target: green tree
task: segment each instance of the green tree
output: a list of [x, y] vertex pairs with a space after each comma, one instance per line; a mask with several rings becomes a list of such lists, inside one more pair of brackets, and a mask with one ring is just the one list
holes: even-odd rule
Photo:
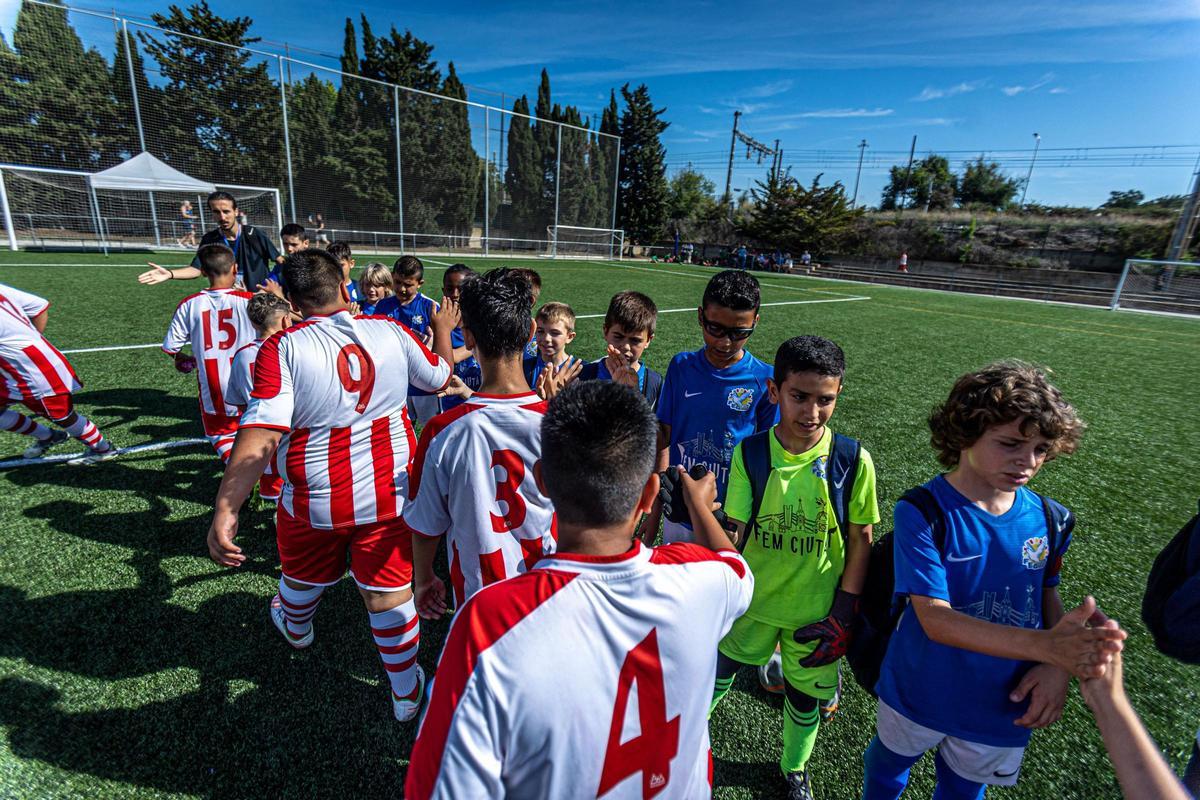
[[552, 223], [557, 165], [558, 127], [555, 123], [561, 114], [561, 110], [552, 105], [550, 81], [547, 70], [542, 69], [534, 112], [536, 119], [534, 123], [534, 152], [538, 160], [541, 183], [538, 216], [543, 225]]
[[22, 164], [32, 163], [31, 142], [32, 109], [28, 87], [30, 79], [25, 71], [17, 54], [8, 44], [0, 33], [0, 162]]
[[[112, 140], [122, 159], [139, 153], [141, 148], [137, 127], [137, 113], [142, 114], [144, 119], [159, 119], [162, 113], [160, 93], [158, 89], [151, 87], [146, 75], [144, 60], [140, 52], [136, 37], [130, 35], [127, 42], [123, 31], [118, 29], [115, 38], [113, 63], [111, 73], [111, 89], [115, 104], [115, 119]], [[130, 78], [130, 62], [137, 94], [137, 105], [135, 109]], [[128, 59], [126, 45], [128, 44]]]
[[618, 212], [619, 227], [624, 229], [629, 240], [641, 244], [648, 244], [664, 236], [668, 189], [665, 173], [665, 150], [659, 138], [670, 124], [660, 119], [667, 109], [655, 109], [644, 83], [631, 92], [627, 83], [621, 89], [625, 107], [620, 126], [621, 148]]
[[609, 135], [598, 135], [594, 137], [589, 162], [592, 180], [595, 186], [596, 210], [592, 225], [596, 227], [609, 228], [614, 224], [613, 215], [614, 190], [616, 183], [617, 160], [619, 153], [619, 140], [620, 115], [614, 91], [610, 93], [610, 101], [601, 114], [599, 133]]
[[515, 101], [507, 135], [507, 162], [504, 179], [505, 189], [510, 199], [509, 220], [510, 234], [516, 238], [535, 237], [540, 238], [545, 235], [544, 227], [539, 236], [537, 229], [539, 222], [544, 226], [544, 219], [541, 215], [541, 196], [542, 186], [541, 163], [538, 155], [533, 129], [530, 123], [528, 99], [524, 95]]
[[587, 159], [589, 143], [589, 135], [579, 110], [571, 105], [561, 110], [558, 118], [564, 125], [561, 131], [562, 152], [559, 161], [560, 167], [557, 185], [558, 189], [558, 223], [564, 225], [592, 227], [591, 223], [597, 201], [594, 184], [588, 173]]
[[1111, 191], [1109, 199], [1100, 206], [1101, 208], [1114, 209], [1130, 209], [1137, 208], [1143, 201], [1145, 197], [1144, 193], [1138, 190], [1131, 189], [1123, 191]]
[[16, 102], [3, 113], [9, 124], [16, 126], [23, 141], [14, 148], [24, 155], [23, 162], [38, 166], [90, 171], [111, 165], [117, 161], [112, 139], [116, 126], [115, 107], [108, 64], [95, 48], [86, 49], [67, 19], [66, 9], [58, 6], [23, 4], [19, 11], [13, 33], [13, 52], [17, 57], [17, 63], [5, 55], [6, 98]]
[[710, 217], [714, 206], [719, 205], [714, 197], [715, 184], [704, 175], [696, 170], [690, 165], [676, 173], [669, 182], [667, 206], [667, 216], [682, 235], [689, 235], [697, 223]]
[[[902, 202], [904, 207], [938, 209], [953, 208], [957, 185], [957, 177], [951, 172], [948, 159], [933, 153], [919, 161], [914, 162], [910, 175], [907, 165], [896, 165], [891, 168], [889, 181], [882, 191], [881, 210], [895, 209]], [[906, 193], [905, 188], [906, 174], [908, 176]]]
[[1000, 210], [1009, 206], [1016, 196], [1021, 184], [1019, 179], [1009, 177], [1003, 173], [999, 164], [995, 162], [985, 162], [981, 155], [974, 161], [966, 162], [958, 184], [957, 199], [961, 206], [981, 207], [993, 210]]
[[839, 181], [827, 186], [821, 186], [819, 173], [807, 188], [789, 175], [771, 172], [766, 182], [757, 182], [757, 188], [751, 191], [753, 200], [749, 214], [741, 220], [740, 232], [766, 245], [797, 253], [807, 249], [815, 253], [833, 253], [852, 235], [855, 224], [865, 211], [861, 208], [851, 208], [843, 186]]
[[[439, 101], [440, 122], [436, 143], [437, 152], [429, 155], [442, 159], [442, 171], [444, 175], [444, 200], [439, 217], [442, 229], [457, 236], [470, 238], [478, 200], [482, 193], [482, 160], [475, 151], [471, 141], [468, 107], [465, 102]], [[440, 90], [443, 97], [466, 101], [466, 89], [457, 75], [453, 62], [449, 62], [447, 75]]]
[[326, 222], [332, 227], [345, 218], [336, 204], [331, 204], [331, 195], [340, 196], [344, 188], [338, 179], [333, 163], [335, 149], [341, 151], [337, 141], [335, 116], [339, 95], [338, 89], [330, 82], [311, 73], [302, 80], [288, 86], [288, 100], [290, 139], [298, 217], [303, 220], [310, 213], [319, 211], [326, 216]]
[[148, 57], [153, 58], [162, 77], [162, 114], [144, 124], [159, 133], [147, 145], [154, 153], [181, 170], [195, 176], [230, 183], [280, 186], [286, 174], [279, 86], [271, 80], [266, 62], [255, 62], [248, 51], [237, 49], [259, 41], [247, 34], [253, 22], [249, 17], [222, 18], [203, 0], [184, 9], [172, 4], [166, 12], [151, 15], [157, 26], [187, 36], [138, 33]]

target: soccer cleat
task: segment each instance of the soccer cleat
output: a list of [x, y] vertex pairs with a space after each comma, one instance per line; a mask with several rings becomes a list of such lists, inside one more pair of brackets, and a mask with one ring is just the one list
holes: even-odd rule
[[89, 448], [87, 452], [77, 458], [71, 459], [68, 463], [74, 465], [93, 465], [97, 463], [115, 458], [120, 452], [116, 446], [109, 442], [108, 447], [103, 449]]
[[314, 639], [314, 631], [311, 626], [306, 634], [297, 638], [288, 630], [280, 596], [276, 593], [270, 604], [270, 613], [272, 621], [276, 627], [292, 647], [296, 649], [302, 649], [311, 645]]
[[44, 440], [35, 440], [23, 453], [23, 458], [28, 459], [34, 459], [39, 458], [53, 447], [67, 441], [70, 437], [66, 431], [60, 430], [52, 430], [50, 437]]
[[819, 708], [820, 718], [822, 723], [829, 723], [835, 715], [839, 706], [840, 696], [842, 692], [842, 679], [841, 664], [839, 661], [838, 668], [838, 675], [837, 686], [834, 696], [827, 700], [823, 700], [819, 701]]
[[784, 681], [782, 657], [778, 646], [767, 663], [758, 667], [758, 677], [761, 688], [770, 693], [779, 694], [784, 693]]
[[401, 722], [411, 721], [417, 716], [422, 704], [423, 696], [426, 680], [422, 667], [416, 666], [416, 685], [412, 693], [404, 698], [398, 698], [392, 693], [393, 712], [396, 719]]
[[806, 770], [788, 773], [785, 777], [788, 788], [787, 800], [814, 800], [811, 784]]

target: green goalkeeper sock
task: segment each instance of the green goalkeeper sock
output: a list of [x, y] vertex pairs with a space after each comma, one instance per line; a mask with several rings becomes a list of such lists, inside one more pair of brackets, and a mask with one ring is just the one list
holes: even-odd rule
[[734, 675], [727, 678], [718, 677], [715, 682], [714, 690], [709, 710], [709, 718], [718, 704], [731, 689], [734, 681]]
[[[783, 753], [780, 764], [784, 774], [801, 770], [805, 768], [815, 746], [819, 724], [818, 700], [792, 690], [784, 703]], [[793, 694], [798, 695], [797, 701], [805, 708], [797, 709], [793, 702]]]

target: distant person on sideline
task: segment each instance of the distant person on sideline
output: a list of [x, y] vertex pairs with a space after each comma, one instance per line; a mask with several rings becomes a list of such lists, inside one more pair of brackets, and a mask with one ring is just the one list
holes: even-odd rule
[[183, 222], [184, 235], [177, 241], [180, 246], [196, 247], [197, 243], [195, 237], [195, 221], [197, 217], [190, 200], [184, 200], [179, 209]]
[[[273, 266], [284, 262], [282, 257], [269, 237], [251, 226], [244, 224], [233, 195], [218, 190], [209, 195], [206, 203], [218, 227], [202, 236], [198, 245], [215, 244], [224, 244], [234, 252], [237, 265], [238, 278], [246, 289], [262, 288], [266, 282]], [[152, 285], [171, 280], [188, 280], [200, 277], [199, 260], [195, 256], [190, 266], [174, 269], [168, 269], [152, 262], [147, 263], [151, 269], [137, 276], [140, 284]]]
[[898, 265], [898, 271], [902, 273], [908, 273], [908, 258], [906, 250], [900, 254]]

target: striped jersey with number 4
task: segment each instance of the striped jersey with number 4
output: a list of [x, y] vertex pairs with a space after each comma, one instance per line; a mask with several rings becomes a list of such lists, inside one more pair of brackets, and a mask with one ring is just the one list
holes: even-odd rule
[[314, 529], [331, 529], [386, 521], [398, 517], [408, 489], [407, 463], [416, 440], [405, 407], [410, 384], [428, 391], [438, 391], [449, 381], [450, 365], [427, 349], [409, 330], [390, 318], [352, 315], [344, 310], [330, 315], [317, 315], [273, 335], [262, 346], [255, 361], [254, 387], [240, 428], [262, 427], [284, 433], [274, 457], [286, 482], [279, 502], [287, 513]]
[[211, 417], [237, 417], [240, 410], [226, 398], [234, 355], [239, 348], [256, 338], [256, 334], [245, 310], [252, 293], [231, 289], [207, 289], [182, 299], [176, 310], [162, 344], [162, 350], [172, 356], [190, 344], [197, 366], [196, 372], [202, 413]]
[[426, 715], [413, 748], [405, 787], [409, 800], [491, 797], [699, 798], [711, 795], [711, 756], [707, 718], [719, 641], [750, 604], [754, 580], [741, 556], [733, 550], [714, 552], [694, 544], [673, 544], [647, 550], [638, 543], [623, 555], [604, 557], [559, 554], [543, 559], [530, 572], [485, 588], [458, 611], [443, 650]]
[[527, 570], [556, 547], [552, 504], [536, 485], [533, 466], [541, 457], [540, 425], [547, 406], [534, 392], [506, 396], [477, 393], [465, 403], [434, 417], [424, 429], [415, 455], [409, 489], [410, 502], [404, 512], [404, 520], [417, 534], [431, 538], [446, 534], [451, 580], [457, 606], [488, 584]]
[[0, 283], [0, 408], [9, 403], [74, 392], [82, 386], [67, 359], [33, 325], [32, 320], [48, 308], [50, 303], [42, 298]]

